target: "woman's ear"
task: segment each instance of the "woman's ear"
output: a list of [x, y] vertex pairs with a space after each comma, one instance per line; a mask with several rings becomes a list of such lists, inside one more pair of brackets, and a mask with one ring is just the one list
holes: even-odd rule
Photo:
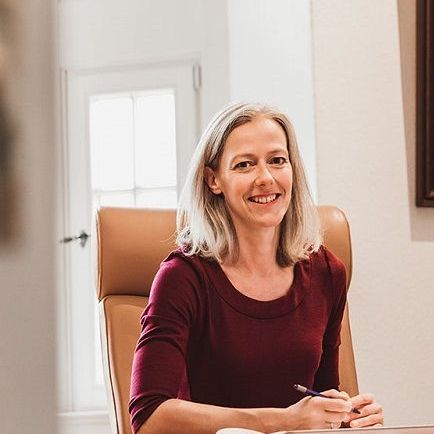
[[221, 194], [222, 192], [219, 186], [219, 184], [214, 170], [208, 166], [205, 166], [204, 175], [205, 181], [212, 192], [217, 195]]

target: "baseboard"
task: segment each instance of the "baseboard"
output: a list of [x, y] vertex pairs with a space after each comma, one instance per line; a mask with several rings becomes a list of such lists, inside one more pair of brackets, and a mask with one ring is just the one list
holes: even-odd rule
[[90, 411], [88, 412], [75, 412], [59, 413], [57, 414], [58, 434], [112, 434], [110, 426], [108, 413], [103, 411]]

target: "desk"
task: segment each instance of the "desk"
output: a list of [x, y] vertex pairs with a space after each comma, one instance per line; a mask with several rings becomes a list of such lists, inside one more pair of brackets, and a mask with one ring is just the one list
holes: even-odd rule
[[[419, 426], [405, 426], [369, 428], [362, 428], [358, 429], [354, 428], [337, 429], [333, 430], [328, 429], [320, 430], [309, 430], [287, 431], [280, 431], [271, 434], [321, 434], [333, 432], [338, 432], [342, 434], [346, 432], [353, 434], [434, 434], [434, 425], [421, 425]], [[217, 434], [263, 434], [261, 432], [239, 428], [225, 428], [217, 432]]]
[[362, 428], [358, 429], [354, 428], [350, 428], [331, 430], [311, 430], [289, 431], [283, 431], [278, 434], [297, 434], [306, 433], [313, 434], [334, 431], [341, 433], [347, 432], [353, 434], [420, 434], [434, 434], [434, 425], [422, 425], [418, 426], [395, 426], [397, 427], [389, 426], [373, 428]]

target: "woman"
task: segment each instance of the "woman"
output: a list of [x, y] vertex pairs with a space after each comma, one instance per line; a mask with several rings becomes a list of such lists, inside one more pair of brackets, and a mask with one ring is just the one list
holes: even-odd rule
[[[142, 331], [134, 357], [130, 407], [133, 431], [140, 433], [214, 433], [222, 427], [237, 426], [268, 432], [283, 430], [339, 427], [343, 422], [355, 426], [373, 426], [383, 424], [382, 409], [369, 394], [351, 398], [344, 392], [338, 392], [338, 352], [340, 327], [346, 301], [345, 270], [342, 262], [322, 245], [318, 217], [310, 196], [292, 125], [283, 114], [268, 106], [248, 104], [232, 104], [216, 115], [199, 142], [181, 198], [178, 216], [178, 249], [163, 262], [153, 284], [148, 305], [142, 317]], [[291, 387], [295, 382], [319, 390], [333, 399], [302, 397]], [[359, 408], [360, 414], [351, 413], [352, 407]]]

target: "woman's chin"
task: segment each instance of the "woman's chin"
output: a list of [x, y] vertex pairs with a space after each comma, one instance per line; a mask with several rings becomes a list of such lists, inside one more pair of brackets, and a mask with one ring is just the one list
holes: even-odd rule
[[258, 218], [252, 221], [252, 226], [253, 226], [259, 229], [260, 228], [275, 228], [277, 229], [279, 227], [283, 220], [284, 215], [280, 216], [276, 216], [264, 218]]

